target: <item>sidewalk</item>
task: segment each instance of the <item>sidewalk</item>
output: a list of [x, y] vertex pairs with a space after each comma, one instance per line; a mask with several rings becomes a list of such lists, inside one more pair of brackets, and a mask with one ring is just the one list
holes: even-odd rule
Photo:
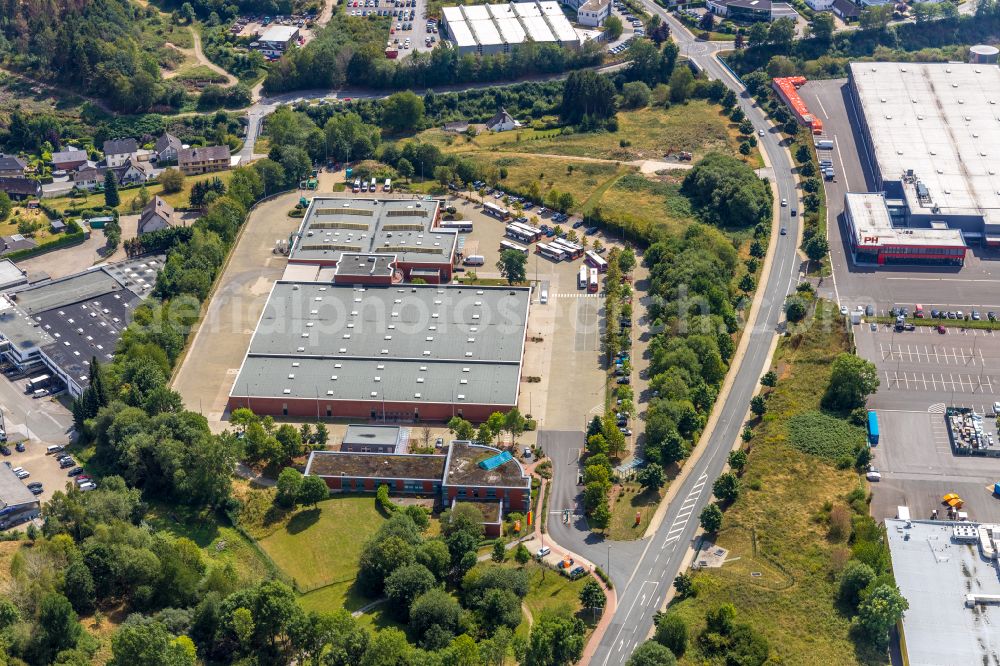
[[[559, 560], [569, 556], [577, 563], [588, 569], [592, 577], [598, 582], [605, 593], [607, 598], [606, 606], [597, 625], [586, 644], [583, 655], [579, 663], [582, 666], [586, 666], [596, 651], [614, 616], [617, 606], [617, 595], [615, 590], [609, 587], [595, 572], [595, 564], [583, 557], [561, 547], [549, 536], [546, 544], [546, 536], [541, 531], [540, 524], [541, 516], [537, 514], [534, 521], [534, 530], [533, 537], [524, 543], [533, 554], [542, 546], [549, 545], [554, 551], [547, 557]], [[539, 491], [538, 507], [539, 512], [543, 511], [545, 495], [549, 481], [543, 478]]]

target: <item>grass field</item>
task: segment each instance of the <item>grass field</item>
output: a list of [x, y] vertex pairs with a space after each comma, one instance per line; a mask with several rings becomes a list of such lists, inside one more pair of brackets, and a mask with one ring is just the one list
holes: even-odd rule
[[[698, 596], [674, 604], [673, 608], [687, 621], [692, 637], [703, 629], [705, 612], [727, 602], [735, 604], [740, 619], [766, 634], [774, 657], [784, 664], [817, 664], [885, 663], [884, 656], [857, 647], [849, 635], [850, 621], [835, 606], [836, 576], [851, 554], [846, 542], [828, 539], [826, 524], [818, 519], [828, 502], [835, 502], [859, 486], [859, 476], [851, 470], [838, 470], [827, 460], [807, 454], [792, 446], [789, 421], [802, 414], [816, 411], [830, 376], [830, 367], [835, 356], [850, 347], [847, 334], [833, 304], [825, 302], [813, 322], [780, 341], [773, 367], [781, 379], [768, 401], [768, 412], [753, 437], [742, 495], [726, 512], [718, 544], [730, 550], [728, 560], [740, 559], [720, 569], [695, 573]], [[682, 664], [699, 664], [704, 656], [693, 639]]]
[[[227, 186], [232, 176], [232, 171], [222, 171], [203, 175], [185, 177], [183, 189], [178, 193], [162, 194], [162, 188], [159, 184], [153, 183], [146, 186], [150, 196], [159, 195], [171, 205], [175, 207], [188, 207], [191, 188], [195, 182], [209, 180], [218, 176]], [[47, 204], [61, 211], [67, 208], [84, 209], [104, 206], [105, 201], [103, 192], [90, 194], [86, 197], [73, 198], [66, 196], [46, 200]], [[121, 203], [116, 209], [123, 214], [131, 214], [131, 202], [138, 196], [140, 188], [124, 190], [119, 190]]]
[[[622, 492], [616, 497], [611, 506], [611, 521], [607, 533], [608, 537], [613, 540], [634, 540], [642, 537], [663, 495], [663, 491], [644, 491], [637, 482], [626, 482], [622, 487]], [[636, 523], [636, 511], [640, 512], [640, 521]]]
[[595, 204], [600, 206], [602, 211], [613, 218], [634, 221], [631, 227], [645, 234], [651, 226], [663, 226], [673, 233], [681, 231], [693, 217], [689, 200], [679, 193], [686, 170], [676, 170], [649, 177], [636, 174], [628, 174], [617, 180], [603, 194]]
[[531, 129], [498, 133], [483, 133], [469, 144], [460, 138], [449, 147], [443, 148], [446, 152], [463, 150], [468, 145], [475, 145], [481, 150], [527, 153], [539, 153], [578, 157], [586, 157], [625, 162], [642, 159], [662, 160], [668, 152], [691, 151], [695, 161], [708, 152], [718, 151], [736, 155], [738, 144], [729, 119], [722, 114], [720, 108], [701, 100], [693, 100], [685, 104], [673, 106], [665, 110], [659, 106], [630, 111], [623, 111], [618, 114], [619, 128], [618, 132], [576, 133], [565, 134], [558, 130], [545, 130], [537, 132]]
[[[332, 584], [353, 581], [357, 572], [358, 560], [364, 543], [386, 521], [376, 508], [374, 496], [368, 495], [335, 497], [319, 503], [318, 507], [301, 509], [288, 518], [273, 526], [273, 531], [259, 541], [262, 548], [282, 570], [294, 580], [301, 591], [306, 592]], [[344, 589], [345, 599], [348, 591]]]
[[15, 207], [7, 220], [0, 224], [0, 236], [7, 236], [20, 233], [19, 228], [18, 220], [24, 220], [30, 222], [35, 226], [35, 231], [28, 236], [40, 243], [50, 239], [53, 235], [50, 229], [50, 221], [46, 215], [39, 209], [31, 209], [19, 207]]

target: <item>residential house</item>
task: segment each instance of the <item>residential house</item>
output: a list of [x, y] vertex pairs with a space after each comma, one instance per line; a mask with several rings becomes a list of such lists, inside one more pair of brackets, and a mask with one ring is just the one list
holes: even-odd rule
[[138, 223], [138, 234], [143, 234], [162, 229], [172, 227], [176, 223], [174, 208], [159, 196], [154, 196], [141, 213]]
[[24, 199], [34, 197], [40, 197], [42, 189], [39, 181], [23, 177], [0, 177], [0, 191], [6, 192], [11, 199]]
[[68, 148], [67, 150], [56, 152], [52, 154], [51, 162], [54, 170], [60, 170], [71, 171], [87, 164], [88, 160], [88, 155], [86, 151], [76, 148]]
[[195, 175], [224, 170], [230, 168], [230, 151], [228, 146], [214, 146], [190, 148], [183, 148], [178, 151], [178, 164], [181, 171], [187, 175]]
[[611, 15], [611, 0], [586, 0], [577, 10], [577, 22], [583, 26], [592, 27], [601, 27], [606, 19]]
[[842, 19], [846, 23], [850, 23], [859, 20], [861, 13], [860, 7], [850, 0], [833, 0], [832, 5], [833, 13]]
[[103, 151], [105, 155], [106, 166], [110, 168], [117, 168], [123, 166], [127, 160], [132, 159], [138, 153], [139, 149], [136, 139], [129, 138], [127, 139], [117, 139], [105, 141], [103, 145]]
[[805, 0], [806, 4], [815, 11], [827, 11], [832, 9], [833, 5], [833, 0]]
[[71, 181], [75, 187], [82, 189], [91, 190], [104, 185], [107, 168], [88, 166], [80, 168], [71, 175]]
[[0, 177], [23, 177], [27, 164], [24, 160], [17, 156], [0, 153]]
[[521, 123], [513, 118], [505, 109], [501, 108], [486, 124], [486, 129], [492, 131], [498, 132], [507, 131], [521, 127]]
[[178, 153], [183, 147], [181, 141], [176, 137], [165, 131], [157, 140], [154, 147], [154, 152], [159, 163], [175, 163], [178, 159]]
[[113, 170], [117, 180], [120, 185], [131, 185], [144, 183], [151, 179], [153, 175], [153, 168], [150, 162], [129, 159], [119, 168]]

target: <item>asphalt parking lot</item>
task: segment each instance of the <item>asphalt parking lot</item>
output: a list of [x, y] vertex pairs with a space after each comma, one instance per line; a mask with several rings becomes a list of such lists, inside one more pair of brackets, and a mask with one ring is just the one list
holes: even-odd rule
[[908, 411], [878, 410], [881, 434], [879, 445], [873, 448], [873, 463], [882, 474], [882, 480], [873, 484], [872, 514], [877, 520], [897, 516], [897, 506], [908, 506], [913, 519], [929, 519], [933, 510], [938, 509], [938, 518], [945, 520], [947, 508], [940, 499], [947, 493], [957, 493], [963, 498], [970, 520], [1000, 522], [1000, 501], [992, 493], [994, 481], [1000, 480], [1000, 458], [956, 456], [952, 453], [946, 429], [943, 405], [930, 411]]
[[824, 181], [828, 207], [828, 233], [831, 249], [834, 297], [842, 304], [923, 304], [926, 308], [953, 309], [1000, 309], [1000, 252], [970, 245], [964, 267], [906, 266], [883, 266], [859, 265], [853, 262], [843, 220], [843, 199], [846, 192], [874, 191], [874, 178], [857, 128], [860, 124], [851, 103], [846, 78], [807, 82], [799, 91], [810, 110], [823, 121], [827, 138], [834, 141], [834, 150], [820, 151], [820, 159], [831, 159], [836, 173], [834, 181]]
[[880, 409], [924, 410], [941, 404], [971, 407], [981, 414], [992, 412], [992, 403], [1000, 398], [1000, 335], [995, 331], [949, 328], [947, 334], [939, 334], [935, 328], [919, 326], [913, 331], [897, 332], [891, 327], [883, 325], [873, 332], [868, 324], [854, 326], [858, 354], [876, 364], [880, 382], [879, 390], [870, 400], [870, 405]]
[[3, 456], [4, 463], [9, 463], [12, 468], [22, 467], [31, 475], [22, 482], [26, 484], [36, 482], [42, 482], [44, 492], [38, 496], [39, 501], [44, 502], [49, 500], [54, 492], [58, 490], [65, 490], [67, 484], [73, 483], [73, 477], [68, 476], [69, 468], [60, 468], [55, 456], [46, 455], [46, 444], [37, 442], [26, 442], [26, 452], [17, 452], [11, 444], [11, 456]]

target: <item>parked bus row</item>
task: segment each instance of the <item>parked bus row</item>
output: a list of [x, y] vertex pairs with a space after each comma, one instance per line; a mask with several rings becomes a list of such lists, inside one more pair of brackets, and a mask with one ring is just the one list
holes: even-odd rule
[[473, 224], [471, 221], [457, 220], [452, 220], [450, 221], [442, 221], [439, 226], [441, 229], [448, 230], [455, 230], [459, 232], [473, 232]]
[[488, 215], [492, 216], [502, 221], [509, 219], [510, 215], [509, 211], [507, 209], [487, 201], [483, 207], [483, 212]]
[[506, 226], [505, 231], [505, 235], [509, 238], [524, 243], [531, 243], [540, 239], [543, 234], [541, 230], [525, 224], [514, 222]]
[[597, 269], [601, 273], [607, 272], [608, 264], [597, 252], [590, 250], [585, 253], [585, 260], [587, 264]]
[[508, 240], [500, 240], [500, 251], [508, 250], [512, 250], [520, 252], [525, 255], [529, 255], [529, 249], [526, 247]]
[[[370, 184], [367, 179], [362, 179], [358, 178], [354, 180], [352, 191], [354, 193], [365, 192], [371, 192], [373, 193], [378, 191], [378, 186], [375, 178], [371, 177]], [[391, 193], [391, 179], [387, 178], [383, 182], [382, 190], [387, 193]]]
[[583, 265], [580, 266], [578, 278], [578, 289], [586, 289], [590, 293], [597, 293], [599, 289], [599, 275], [597, 269]]

